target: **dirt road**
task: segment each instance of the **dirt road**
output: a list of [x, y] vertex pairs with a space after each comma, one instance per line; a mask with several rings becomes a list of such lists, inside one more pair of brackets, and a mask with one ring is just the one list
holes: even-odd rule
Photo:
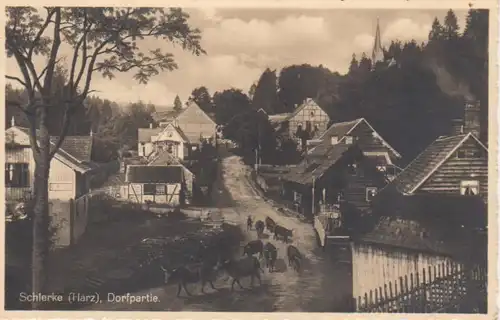
[[[93, 310], [144, 310], [185, 311], [222, 311], [269, 312], [273, 311], [290, 312], [333, 312], [338, 310], [339, 301], [347, 291], [350, 283], [349, 266], [335, 262], [317, 248], [314, 230], [311, 225], [301, 222], [297, 218], [283, 216], [264, 200], [252, 182], [250, 169], [242, 163], [238, 156], [230, 156], [223, 159], [220, 180], [214, 191], [217, 195], [215, 204], [227, 220], [245, 227], [248, 214], [252, 215], [255, 221], [269, 216], [279, 224], [294, 230], [293, 242], [306, 258], [300, 275], [286, 266], [286, 244], [276, 240], [266, 231], [263, 241], [271, 241], [278, 249], [278, 259], [275, 272], [270, 273], [266, 270], [262, 277], [262, 286], [256, 285], [251, 289], [248, 279], [242, 282], [246, 289], [241, 289], [235, 286], [235, 291], [231, 293], [228, 279], [224, 276], [215, 283], [218, 290], [207, 289], [205, 294], [200, 293], [199, 284], [188, 287], [194, 296], [176, 298], [176, 286], [164, 286], [133, 294], [142, 295], [150, 294], [158, 297], [159, 302], [135, 304], [113, 303], [104, 303], [92, 306]], [[248, 240], [257, 238], [255, 230], [250, 230], [246, 235]]]

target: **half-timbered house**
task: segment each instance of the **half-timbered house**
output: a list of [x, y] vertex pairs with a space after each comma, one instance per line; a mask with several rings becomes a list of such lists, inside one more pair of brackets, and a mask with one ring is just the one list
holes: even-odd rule
[[126, 182], [128, 186], [128, 197], [131, 202], [145, 203], [149, 202], [162, 205], [177, 206], [184, 203], [184, 187], [183, 168], [178, 165], [129, 165], [126, 169]]
[[298, 142], [300, 147], [304, 148], [306, 139], [312, 139], [321, 135], [328, 127], [330, 119], [327, 113], [312, 99], [308, 98], [291, 113], [272, 115], [269, 116], [269, 120], [277, 132], [292, 138]]

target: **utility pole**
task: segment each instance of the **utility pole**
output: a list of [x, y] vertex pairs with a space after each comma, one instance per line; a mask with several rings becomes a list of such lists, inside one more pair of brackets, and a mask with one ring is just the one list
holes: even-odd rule
[[312, 179], [312, 214], [314, 218], [315, 212], [315, 176], [313, 176]]

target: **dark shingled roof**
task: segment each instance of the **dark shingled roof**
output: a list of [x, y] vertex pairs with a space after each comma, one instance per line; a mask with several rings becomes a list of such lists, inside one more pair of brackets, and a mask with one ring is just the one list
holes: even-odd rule
[[127, 183], [182, 183], [182, 166], [165, 166], [131, 165], [127, 166], [126, 179]]
[[[91, 136], [67, 136], [58, 150], [57, 155], [73, 165], [83, 172], [95, 170], [99, 168], [96, 164], [91, 161], [91, 154], [93, 139]], [[29, 129], [24, 127], [15, 127], [29, 136]], [[50, 137], [50, 143], [54, 146], [58, 138], [59, 137]], [[36, 131], [37, 135], [39, 134], [38, 128]]]
[[356, 126], [363, 120], [363, 118], [359, 118], [351, 121], [341, 122], [332, 124], [319, 138], [320, 139], [329, 139], [333, 136], [337, 136], [340, 140], [344, 136]]
[[294, 182], [300, 184], [312, 184], [312, 180], [313, 176], [318, 178], [323, 174], [343, 156], [347, 150], [348, 150], [354, 145], [338, 144], [337, 145], [327, 146], [323, 146], [308, 157], [307, 161], [302, 161], [298, 166], [291, 168], [290, 172], [283, 176], [283, 180]]
[[[66, 136], [61, 147], [62, 149], [77, 159], [81, 161], [91, 161], [91, 156], [92, 144], [93, 140], [91, 136]], [[58, 137], [51, 137], [51, 142], [55, 144], [57, 141]]]
[[417, 187], [423, 183], [442, 163], [450, 157], [453, 152], [469, 138], [475, 139], [473, 135], [469, 134], [465, 135], [461, 135], [441, 137], [436, 140], [430, 145], [419, 155], [395, 178], [391, 184], [398, 191], [402, 193], [409, 194], [413, 193]]
[[364, 234], [358, 235], [357, 239], [366, 242], [376, 243], [417, 250], [454, 255], [462, 255], [463, 248], [468, 247], [473, 250], [475, 243], [478, 252], [487, 247], [482, 248], [479, 241], [484, 241], [482, 231], [487, 225], [487, 210], [486, 205], [480, 197], [446, 196], [414, 195], [416, 196], [404, 196], [408, 206], [417, 212], [422, 212], [426, 214], [404, 214], [404, 216], [391, 216], [389, 212], [384, 211], [387, 215], [381, 216], [373, 228]]

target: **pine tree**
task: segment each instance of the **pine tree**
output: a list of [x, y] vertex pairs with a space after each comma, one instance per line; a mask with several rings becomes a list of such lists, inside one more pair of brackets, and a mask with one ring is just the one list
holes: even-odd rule
[[457, 18], [454, 12], [450, 9], [447, 13], [447, 14], [444, 20], [444, 29], [443, 27], [444, 35], [445, 39], [451, 40], [452, 39], [457, 39], [458, 37], [458, 32], [459, 28]]
[[433, 22], [431, 29], [428, 36], [429, 41], [434, 41], [439, 40], [443, 38], [443, 34], [444, 30], [443, 27], [437, 17], [436, 17]]
[[353, 53], [349, 68], [349, 74], [353, 74], [354, 73], [358, 70], [359, 66], [359, 64], [356, 58], [356, 55], [354, 54]]
[[182, 103], [178, 95], [177, 95], [174, 100], [174, 110], [179, 111], [182, 109]]
[[371, 71], [372, 65], [372, 61], [367, 57], [366, 53], [363, 53], [359, 63], [359, 70], [364, 73], [367, 72]]

